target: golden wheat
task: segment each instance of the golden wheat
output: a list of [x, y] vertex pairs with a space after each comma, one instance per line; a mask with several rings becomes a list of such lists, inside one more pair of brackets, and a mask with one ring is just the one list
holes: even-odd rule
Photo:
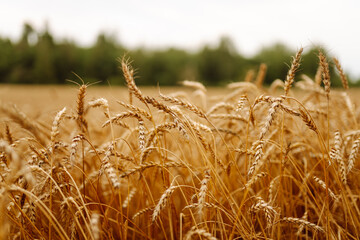
[[[213, 98], [203, 84], [191, 81], [182, 82], [192, 93], [161, 94], [153, 96], [141, 90], [135, 83], [134, 70], [126, 59], [121, 64], [130, 97], [128, 101], [120, 97], [112, 104], [111, 98], [91, 96], [91, 87], [82, 83], [73, 98], [73, 105], [57, 106], [46, 121], [32, 113], [3, 100], [0, 106], [0, 239], [181, 239], [308, 239], [360, 239], [360, 184], [358, 180], [359, 168], [360, 133], [357, 123], [360, 119], [359, 101], [353, 98], [344, 73], [338, 61], [334, 60], [343, 81], [344, 90], [330, 90], [329, 66], [323, 53], [319, 52], [320, 66], [314, 78], [303, 75], [295, 85], [295, 73], [300, 67], [301, 48], [294, 58], [285, 81], [276, 80], [269, 92], [262, 84], [267, 68], [262, 64], [254, 83], [254, 71], [249, 71], [244, 82], [232, 83], [224, 94], [219, 94]], [[271, 95], [277, 86], [282, 86], [284, 93], [279, 96]], [[289, 93], [293, 84], [297, 89]], [[324, 81], [325, 90], [319, 86]]]

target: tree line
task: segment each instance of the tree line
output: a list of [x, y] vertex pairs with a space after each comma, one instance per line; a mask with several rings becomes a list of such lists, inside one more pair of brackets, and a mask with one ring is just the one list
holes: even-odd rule
[[[186, 79], [199, 81], [208, 86], [215, 86], [224, 85], [231, 82], [244, 80], [246, 75], [250, 70], [256, 73], [263, 62], [267, 65], [267, 70], [264, 83], [269, 84], [276, 79], [284, 79], [288, 71], [290, 62], [296, 51], [281, 43], [277, 43], [264, 47], [251, 57], [246, 57], [237, 50], [229, 37], [222, 37], [216, 46], [206, 45], [194, 52], [176, 48], [160, 49], [149, 49], [141, 47], [134, 49], [128, 49], [117, 41], [113, 36], [103, 33], [99, 34], [96, 41], [92, 46], [86, 47], [80, 46], [71, 40], [63, 40], [55, 39], [47, 27], [42, 31], [37, 31], [29, 24], [25, 22], [21, 36], [18, 40], [11, 40], [5, 37], [0, 37], [0, 83], [31, 84], [66, 84], [68, 79], [76, 80], [76, 74], [88, 82], [98, 81], [102, 84], [120, 85], [124, 84], [121, 71], [119, 69], [119, 59], [123, 56], [128, 57], [136, 70], [136, 80], [139, 85], [174, 85]], [[319, 46], [313, 46], [304, 52], [299, 72], [312, 77], [316, 74], [318, 66], [318, 56]], [[341, 86], [340, 79], [331, 63], [332, 86]]]

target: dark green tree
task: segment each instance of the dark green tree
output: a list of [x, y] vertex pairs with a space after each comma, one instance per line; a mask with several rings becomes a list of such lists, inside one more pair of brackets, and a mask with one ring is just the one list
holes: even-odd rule
[[94, 78], [103, 82], [104, 83], [111, 78], [119, 75], [118, 64], [116, 60], [118, 57], [124, 54], [124, 50], [122, 47], [118, 46], [114, 37], [106, 35], [102, 33], [98, 37], [96, 42], [94, 46], [90, 49], [89, 54], [86, 60], [85, 71], [87, 76]]
[[58, 44], [55, 50], [54, 55], [54, 60], [55, 72], [57, 83], [61, 84], [65, 83], [67, 79], [71, 79], [74, 77], [74, 73], [79, 74], [77, 75], [82, 76], [85, 74], [83, 61], [82, 54], [82, 49], [76, 46], [74, 42], [69, 41], [65, 41]]
[[291, 63], [291, 56], [294, 56], [295, 52], [290, 49], [285, 45], [281, 43], [275, 43], [275, 44], [262, 48], [259, 53], [255, 55], [254, 59], [259, 63], [257, 64], [264, 63], [268, 66], [267, 71], [264, 83], [269, 84], [275, 80], [280, 79], [284, 80], [285, 79]]
[[54, 55], [56, 50], [56, 45], [52, 36], [47, 26], [42, 34], [41, 32], [38, 37], [38, 41], [36, 47], [36, 51], [34, 67], [34, 80], [33, 78], [34, 83], [51, 84], [58, 83], [56, 78], [55, 67], [55, 59]]
[[9, 81], [10, 76], [12, 68], [14, 67], [15, 61], [14, 54], [15, 56], [14, 47], [12, 43], [9, 39], [6, 39], [0, 38], [0, 83], [4, 83]]
[[212, 48], [208, 46], [206, 46], [199, 52], [198, 57], [198, 69], [200, 78], [208, 85], [216, 85], [222, 82], [227, 82], [237, 80], [243, 71], [242, 67], [244, 63], [244, 58], [238, 54], [234, 45], [230, 38], [226, 37], [222, 37], [219, 44], [216, 48]]
[[131, 51], [130, 56], [134, 61], [135, 69], [138, 69], [137, 74], [138, 80], [137, 82], [141, 84], [151, 85], [155, 85], [158, 83], [161, 85], [174, 85], [178, 82], [187, 79], [195, 79], [196, 77], [194, 72], [192, 68], [191, 54], [183, 50], [175, 49], [176, 48], [171, 48], [166, 50], [148, 51], [144, 49], [139, 49], [133, 53]]
[[33, 70], [35, 58], [35, 49], [34, 45], [37, 42], [30, 44], [30, 38], [36, 38], [36, 34], [33, 28], [30, 24], [26, 23], [23, 26], [23, 30], [20, 39], [17, 43], [13, 44], [14, 49], [12, 50], [13, 54], [12, 61], [9, 58], [9, 62], [12, 62], [10, 71], [9, 76], [6, 82], [17, 83], [32, 83], [34, 79]]

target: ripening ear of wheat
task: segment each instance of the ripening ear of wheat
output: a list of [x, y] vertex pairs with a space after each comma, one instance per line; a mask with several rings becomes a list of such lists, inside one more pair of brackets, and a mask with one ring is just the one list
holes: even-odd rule
[[[358, 180], [360, 136], [357, 123], [360, 119], [359, 102], [352, 95], [345, 75], [338, 60], [334, 59], [345, 90], [330, 91], [329, 65], [324, 54], [319, 52], [320, 66], [314, 78], [302, 75], [297, 84], [297, 70], [301, 68], [301, 48], [293, 59], [285, 81], [278, 80], [273, 83], [269, 92], [262, 84], [268, 67], [262, 63], [256, 77], [254, 71], [249, 71], [244, 82], [229, 83], [228, 93], [218, 95], [213, 100], [211, 91], [199, 82], [187, 81], [181, 82], [192, 94], [183, 91], [172, 94], [148, 94], [137, 86], [133, 69], [126, 58], [122, 60], [121, 65], [130, 98], [120, 96], [115, 104], [103, 97], [92, 97], [89, 85], [81, 85], [73, 100], [73, 107], [67, 105], [54, 110], [54, 114], [47, 121], [30, 118], [32, 112], [26, 113], [8, 102], [0, 102], [0, 211], [0, 239], [250, 239], [358, 239], [360, 235], [360, 219], [359, 204], [360, 184]], [[270, 95], [280, 85], [284, 90], [281, 96]], [[293, 86], [301, 88], [291, 90]]]

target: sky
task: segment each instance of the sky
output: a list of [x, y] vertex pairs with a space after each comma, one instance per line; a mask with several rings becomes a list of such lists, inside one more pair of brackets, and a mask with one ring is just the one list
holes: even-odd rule
[[268, 46], [276, 42], [282, 42], [295, 50], [303, 46], [305, 50], [319, 44], [328, 50], [330, 54], [337, 57], [340, 61], [345, 71], [353, 78], [360, 79], [360, 63], [359, 59], [360, 51], [360, 0], [304, 0], [300, 1], [284, 0], [185, 0], [178, 1], [162, 0], [135, 0], [129, 1], [117, 0], [105, 0], [101, 1], [89, 0], [64, 0], [60, 1], [50, 0], [13, 0], [2, 2], [0, 9], [0, 36], [9, 37], [15, 40], [19, 38], [24, 22], [28, 22], [37, 30], [42, 30], [47, 24], [52, 34], [59, 39], [71, 39], [84, 46], [93, 44], [100, 32], [108, 33], [116, 37], [118, 41], [127, 47], [132, 48], [141, 46], [152, 48], [178, 47], [185, 49], [195, 50], [206, 44], [217, 44], [221, 36], [226, 36], [232, 39], [239, 53], [250, 56], [263, 47]]

